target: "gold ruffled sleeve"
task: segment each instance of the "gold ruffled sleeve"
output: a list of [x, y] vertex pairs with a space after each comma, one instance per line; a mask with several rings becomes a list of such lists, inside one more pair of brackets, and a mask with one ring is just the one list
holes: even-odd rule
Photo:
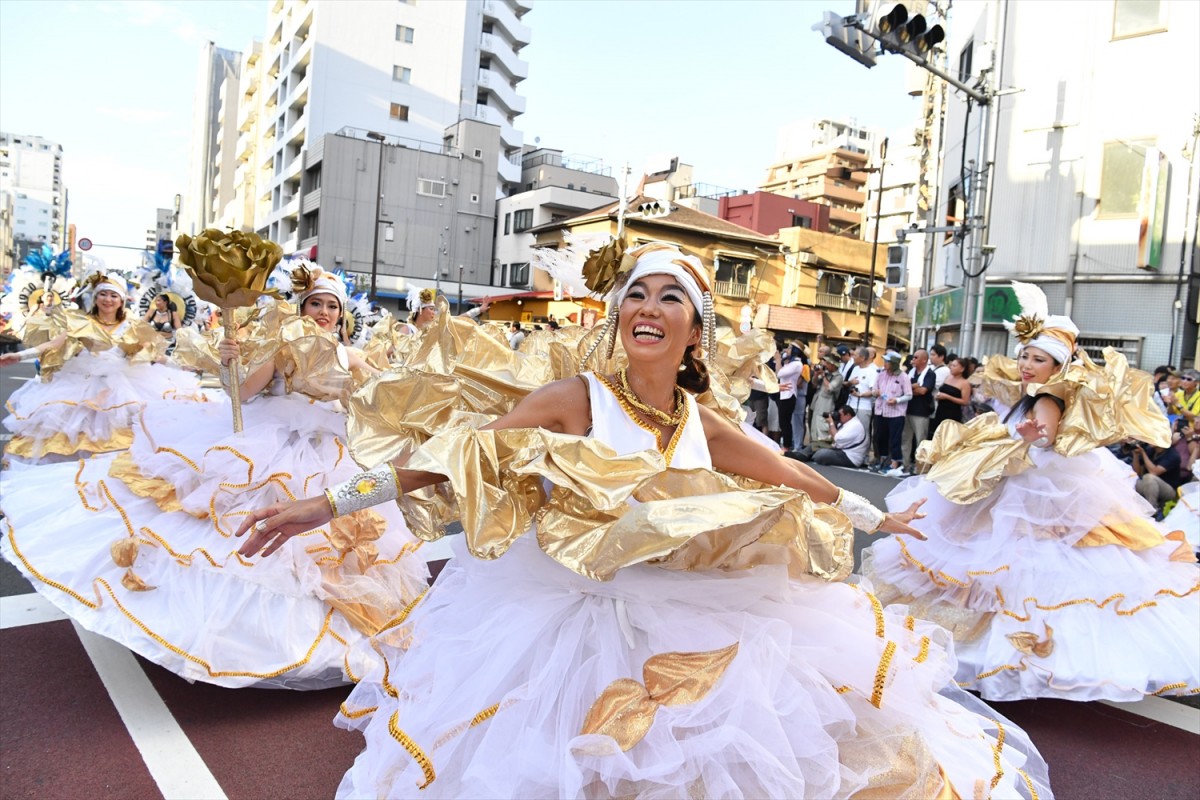
[[42, 378], [48, 381], [69, 360], [83, 351], [101, 352], [114, 346], [114, 341], [106, 330], [90, 315], [60, 306], [56, 306], [36, 313], [27, 319], [22, 332], [23, 342], [30, 347], [36, 347], [51, 341], [61, 334], [66, 335], [62, 345], [45, 350], [39, 357]]
[[276, 369], [283, 375], [288, 392], [299, 393], [318, 401], [346, 400], [355, 381], [350, 371], [346, 351], [333, 334], [324, 330], [311, 318], [295, 316], [281, 323], [277, 334], [278, 348], [275, 359]]
[[141, 320], [133, 320], [115, 342], [131, 363], [153, 363], [161, 360], [165, 357], [168, 342], [165, 338], [156, 332], [152, 326]]
[[[280, 348], [280, 331], [283, 324], [295, 315], [291, 306], [281, 301], [276, 301], [263, 308], [258, 307], [235, 310], [238, 325], [238, 342], [241, 348], [241, 367], [243, 375], [253, 372], [266, 364], [273, 362]], [[175, 335], [176, 346], [171, 357], [179, 366], [219, 377], [221, 365], [217, 348], [225, 335], [221, 327], [203, 332], [193, 328], [180, 328]]]
[[[434, 503], [427, 497], [403, 497], [399, 504], [415, 533], [427, 539], [441, 533], [424, 526], [458, 517], [462, 523], [469, 551], [478, 558], [499, 558], [536, 518], [538, 544], [553, 560], [593, 580], [609, 580], [622, 568], [644, 563], [675, 570], [743, 569], [766, 564], [784, 565], [793, 576], [814, 575], [829, 580], [842, 580], [852, 568], [852, 529], [843, 515], [827, 506], [817, 509], [805, 493], [782, 487], [767, 487], [701, 469], [667, 470], [660, 452], [649, 450], [622, 456], [596, 440], [535, 429], [480, 431], [462, 425], [435, 437], [415, 452], [407, 467], [442, 474], [449, 478]], [[543, 479], [554, 485], [548, 498], [543, 492]]]
[[1020, 472], [1033, 465], [1028, 454], [1030, 445], [1022, 439], [1012, 437], [1006, 426], [995, 413], [986, 413], [965, 424], [943, 420], [932, 438], [920, 444], [917, 454], [917, 461], [931, 466], [925, 477], [937, 485], [939, 491], [946, 499], [959, 504], [970, 504], [986, 497], [1003, 478]]
[[1170, 431], [1167, 419], [1153, 399], [1152, 377], [1143, 371], [1130, 367], [1125, 356], [1111, 348], [1104, 348], [1104, 367], [1097, 366], [1084, 352], [1064, 371], [1045, 384], [1022, 386], [1016, 362], [1007, 357], [995, 356], [988, 361], [982, 386], [984, 393], [1012, 407], [1024, 396], [1051, 395], [1065, 404], [1053, 450], [1065, 456], [1074, 456], [1130, 438], [1163, 447], [1170, 446]]

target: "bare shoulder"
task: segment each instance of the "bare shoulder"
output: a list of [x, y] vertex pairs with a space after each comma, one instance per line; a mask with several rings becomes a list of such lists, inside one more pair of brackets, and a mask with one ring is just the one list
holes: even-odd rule
[[510, 412], [487, 428], [509, 428], [540, 427], [556, 432], [583, 435], [590, 426], [591, 414], [587, 386], [578, 376], [552, 382], [533, 391]]

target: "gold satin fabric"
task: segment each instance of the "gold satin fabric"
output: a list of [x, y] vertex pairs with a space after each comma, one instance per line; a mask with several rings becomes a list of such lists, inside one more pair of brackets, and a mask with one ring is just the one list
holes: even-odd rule
[[[411, 529], [423, 539], [438, 538], [444, 523], [456, 517], [463, 523], [468, 548], [475, 557], [490, 559], [501, 556], [536, 518], [538, 545], [551, 557], [577, 573], [598, 581], [610, 580], [619, 569], [645, 562], [673, 570], [734, 570], [769, 564], [784, 565], [792, 576], [814, 575], [833, 582], [846, 578], [852, 567], [852, 528], [842, 514], [827, 506], [816, 507], [805, 493], [784, 487], [767, 487], [702, 469], [667, 470], [662, 455], [652, 450], [621, 456], [601, 442], [588, 438], [558, 434], [541, 429], [477, 430], [461, 425], [432, 438], [413, 455], [406, 468], [447, 475], [445, 483], [403, 496], [399, 502]], [[554, 486], [548, 498], [543, 494], [543, 478]]]
[[1113, 544], [1135, 551], [1146, 550], [1160, 545], [1167, 541], [1162, 532], [1147, 519], [1135, 517], [1127, 520], [1104, 519], [1074, 544], [1078, 547], [1101, 546]]
[[[1152, 379], [1147, 373], [1130, 367], [1124, 355], [1106, 347], [1104, 368], [1099, 367], [1084, 354], [1046, 384], [1022, 385], [1016, 361], [1003, 356], [994, 356], [987, 361], [981, 391], [1012, 407], [1025, 395], [1051, 394], [1065, 403], [1053, 450], [1063, 456], [1075, 456], [1130, 438], [1164, 447], [1170, 445], [1170, 433], [1166, 418], [1152, 399]], [[919, 445], [917, 461], [932, 465], [926, 477], [937, 485], [940, 492], [950, 501], [964, 505], [986, 498], [1001, 479], [1032, 466], [1027, 442], [1012, 436], [997, 414], [988, 412], [963, 425], [949, 420], [940, 424], [933, 438]], [[1126, 532], [1136, 540], [1145, 533]], [[1127, 535], [1097, 533], [1098, 537]]]
[[608, 736], [615, 740], [621, 751], [626, 752], [642, 740], [652, 725], [659, 707], [692, 704], [701, 701], [716, 684], [738, 652], [738, 642], [714, 651], [689, 653], [673, 652], [654, 655], [643, 664], [643, 683], [628, 678], [617, 679], [607, 687], [590, 707], [581, 730], [580, 735], [596, 734]]
[[132, 363], [151, 363], [159, 360], [165, 355], [166, 341], [148, 324], [140, 320], [132, 319], [120, 337], [113, 337], [94, 316], [75, 310], [56, 306], [40, 311], [27, 319], [23, 332], [23, 342], [30, 347], [36, 347], [52, 340], [60, 334], [65, 333], [66, 338], [62, 345], [47, 350], [40, 355], [42, 379], [48, 381], [69, 360], [84, 350], [95, 353], [118, 347]]
[[82, 431], [73, 436], [61, 431], [48, 438], [40, 440], [40, 444], [34, 438], [23, 436], [15, 436], [5, 447], [6, 454], [25, 458], [39, 458], [49, 455], [73, 455], [79, 452], [96, 453], [104, 453], [128, 449], [133, 443], [133, 430], [129, 428], [121, 428], [115, 430], [109, 438], [102, 440], [94, 439]]
[[[119, 480], [135, 495], [152, 500], [163, 512], [187, 512], [178, 499], [175, 486], [164, 479], [148, 476], [142, 472], [133, 459], [132, 454], [127, 451], [116, 457], [109, 468], [109, 475]], [[191, 516], [207, 519], [207, 514], [202, 512]]]

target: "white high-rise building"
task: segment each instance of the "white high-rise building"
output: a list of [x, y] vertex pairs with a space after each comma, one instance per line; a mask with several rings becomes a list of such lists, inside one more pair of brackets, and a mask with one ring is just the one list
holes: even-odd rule
[[855, 120], [838, 120], [826, 118], [807, 118], [781, 126], [777, 132], [776, 161], [784, 161], [806, 156], [818, 151], [833, 149], [842, 149], [869, 155], [877, 152], [877, 141], [883, 137], [882, 131], [858, 125]]
[[39, 136], [7, 133], [0, 133], [0, 194], [11, 194], [13, 208], [11, 227], [15, 257], [18, 262], [31, 250], [48, 244], [57, 251], [65, 248], [67, 193], [62, 180], [63, 149], [62, 145]]
[[[280, 242], [286, 250], [297, 250], [301, 239], [301, 190], [305, 172], [311, 165], [306, 153], [328, 134], [341, 132], [362, 136], [367, 130], [385, 135], [392, 141], [444, 146], [447, 129], [465, 118], [497, 126], [501, 145], [496, 157], [497, 197], [509, 193], [521, 180], [522, 135], [513, 125], [526, 106], [516, 87], [528, 74], [528, 65], [518, 54], [530, 41], [530, 30], [520, 19], [531, 8], [527, 0], [448, 0], [416, 2], [276, 0], [271, 5], [263, 44], [254, 43], [241, 58], [236, 138], [227, 132], [212, 160], [222, 162], [220, 176], [226, 175], [225, 154], [233, 153], [232, 189], [214, 217]], [[377, 176], [364, 174], [356, 190], [373, 201]], [[304, 183], [305, 198], [314, 188]]]
[[[232, 147], [237, 140], [236, 111], [239, 97], [238, 78], [241, 56], [239, 52], [216, 47], [213, 42], [204, 45], [193, 103], [192, 139], [189, 161], [188, 188], [182, 199], [178, 231], [191, 235], [213, 225], [233, 189], [233, 174], [236, 164]], [[226, 114], [227, 107], [234, 110]]]

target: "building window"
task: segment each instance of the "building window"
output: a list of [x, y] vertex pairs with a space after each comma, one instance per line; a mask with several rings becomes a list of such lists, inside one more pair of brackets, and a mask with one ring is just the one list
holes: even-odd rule
[[754, 268], [754, 261], [733, 258], [725, 256], [718, 256], [716, 260], [716, 266], [715, 281], [720, 282], [728, 282], [741, 285], [749, 284], [750, 275]]
[[968, 41], [960, 52], [958, 67], [958, 74], [959, 80], [965, 83], [971, 79], [972, 73], [973, 49], [973, 39]]
[[446, 183], [442, 181], [430, 179], [418, 179], [417, 186], [417, 194], [431, 197], [444, 198], [446, 193]]
[[1166, 4], [1158, 0], [1114, 0], [1113, 25], [1113, 39], [1117, 39], [1166, 31]]
[[515, 211], [514, 216], [513, 233], [519, 233], [524, 232], [533, 226], [533, 209], [523, 209]]
[[473, 204], [478, 204], [480, 199], [478, 194], [474, 193], [470, 193], [469, 202]]
[[810, 229], [813, 227], [813, 222], [812, 217], [793, 214], [792, 217], [792, 227], [796, 227]]
[[412, 44], [414, 40], [414, 29], [410, 27], [402, 25], [397, 25], [395, 35], [396, 41]]
[[390, 103], [390, 118], [393, 120], [404, 121], [408, 121], [409, 117], [409, 106], [397, 103]]
[[512, 287], [523, 287], [529, 284], [529, 263], [514, 263], [509, 266], [509, 285]]
[[1153, 145], [1153, 140], [1139, 140], [1129, 141], [1120, 140], [1105, 143], [1103, 147], [1099, 212], [1099, 217], [1125, 217], [1137, 215], [1147, 148]]
[[503, 231], [505, 235], [510, 234], [511, 221], [512, 213], [506, 213], [504, 217], [504, 224]]
[[395, 65], [393, 68], [393, 80], [398, 82], [407, 83], [411, 83], [411, 68]]
[[551, 224], [556, 223], [568, 218], [568, 215], [564, 214], [552, 214], [551, 219]]
[[478, 159], [482, 159], [483, 155], [483, 148], [473, 148], [473, 158]]

